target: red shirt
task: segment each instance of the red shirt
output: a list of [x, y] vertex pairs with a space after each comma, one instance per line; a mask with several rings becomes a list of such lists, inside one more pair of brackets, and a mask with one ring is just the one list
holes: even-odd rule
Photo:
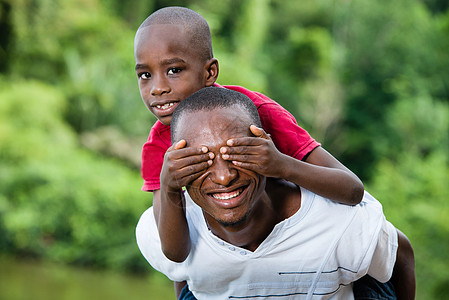
[[[321, 146], [305, 130], [298, 125], [294, 117], [280, 105], [268, 97], [260, 93], [251, 91], [245, 88], [238, 86], [222, 86], [215, 84], [217, 86], [227, 88], [244, 94], [250, 98], [257, 107], [263, 128], [271, 137], [278, 150], [285, 154], [300, 160], [318, 146]], [[151, 129], [148, 140], [144, 145], [142, 151], [142, 162], [141, 171], [144, 182], [142, 190], [149, 191], [160, 189], [160, 174], [163, 162], [164, 154], [171, 145], [171, 135], [170, 126], [164, 125], [158, 120]]]

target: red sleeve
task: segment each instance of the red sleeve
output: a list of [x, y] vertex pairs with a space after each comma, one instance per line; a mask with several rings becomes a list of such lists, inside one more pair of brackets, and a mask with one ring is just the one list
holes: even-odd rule
[[301, 160], [314, 149], [321, 145], [309, 135], [307, 131], [300, 127], [297, 123], [295, 119], [291, 114], [278, 104], [267, 103], [260, 106], [258, 110], [263, 129], [270, 134], [273, 141], [277, 148], [283, 153], [299, 160]]
[[278, 150], [285, 154], [295, 158], [301, 160], [314, 149], [321, 145], [311, 137], [308, 132], [299, 126], [292, 114], [291, 114], [279, 104], [263, 94], [251, 91], [239, 86], [223, 86], [226, 88], [234, 90], [243, 93], [251, 99], [257, 107], [263, 128], [266, 132], [270, 134], [272, 139]]
[[141, 172], [144, 182], [142, 189], [144, 191], [151, 191], [160, 189], [160, 174], [165, 153], [171, 144], [171, 137], [170, 126], [167, 126], [157, 121], [150, 131], [149, 137], [142, 149], [142, 157]]

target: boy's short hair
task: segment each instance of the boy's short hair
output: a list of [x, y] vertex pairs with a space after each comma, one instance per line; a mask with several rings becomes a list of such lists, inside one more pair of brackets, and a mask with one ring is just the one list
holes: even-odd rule
[[182, 25], [190, 34], [191, 43], [194, 48], [198, 50], [200, 57], [206, 61], [213, 58], [211, 35], [209, 26], [206, 20], [198, 13], [190, 9], [183, 7], [172, 6], [168, 7], [162, 8], [154, 12], [144, 20], [137, 31], [151, 25], [161, 24]]
[[252, 124], [262, 129], [262, 127], [257, 108], [250, 98], [243, 94], [229, 89], [217, 87], [205, 87], [189, 96], [177, 106], [172, 116], [171, 123], [171, 131], [172, 143], [176, 141], [176, 136], [178, 124], [183, 114], [187, 112], [208, 111], [218, 108], [229, 108], [237, 105], [245, 111], [251, 122], [248, 126]]

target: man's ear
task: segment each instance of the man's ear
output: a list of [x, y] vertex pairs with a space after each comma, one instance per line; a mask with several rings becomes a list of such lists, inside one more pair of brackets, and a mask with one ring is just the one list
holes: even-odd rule
[[219, 69], [219, 64], [217, 59], [215, 58], [211, 58], [206, 64], [206, 70], [207, 74], [206, 81], [206, 87], [212, 86], [214, 84], [218, 77]]

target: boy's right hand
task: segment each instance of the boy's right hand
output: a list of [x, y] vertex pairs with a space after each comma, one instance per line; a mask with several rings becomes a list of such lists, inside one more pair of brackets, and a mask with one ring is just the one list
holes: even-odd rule
[[161, 183], [161, 187], [165, 188], [169, 192], [178, 191], [185, 186], [200, 176], [213, 162], [214, 154], [209, 151], [207, 147], [198, 148], [186, 147], [187, 145], [186, 140], [180, 140], [180, 141], [172, 145], [167, 151], [164, 156], [164, 160], [160, 177]]

